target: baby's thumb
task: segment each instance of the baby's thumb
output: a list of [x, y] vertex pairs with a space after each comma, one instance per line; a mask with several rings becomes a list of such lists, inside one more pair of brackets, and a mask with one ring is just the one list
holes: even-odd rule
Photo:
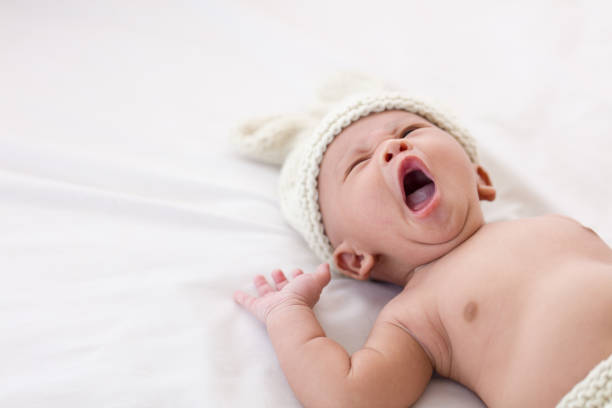
[[323, 263], [319, 265], [315, 271], [314, 276], [317, 282], [320, 286], [322, 288], [323, 288], [329, 284], [331, 277], [330, 271], [328, 263]]

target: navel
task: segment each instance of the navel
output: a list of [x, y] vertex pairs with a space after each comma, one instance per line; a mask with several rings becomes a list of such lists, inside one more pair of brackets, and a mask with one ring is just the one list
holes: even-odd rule
[[463, 312], [464, 318], [467, 322], [472, 322], [477, 316], [478, 312], [478, 308], [477, 303], [471, 301], [469, 302], [468, 302], [464, 308]]

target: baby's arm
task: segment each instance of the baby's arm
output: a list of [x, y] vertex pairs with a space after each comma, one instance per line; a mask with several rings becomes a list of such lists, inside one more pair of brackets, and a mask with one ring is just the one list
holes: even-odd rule
[[322, 290], [330, 280], [328, 264], [321, 264], [314, 274], [298, 274], [290, 283], [278, 269], [272, 275], [278, 289], [269, 285], [261, 275], [254, 280], [261, 297], [253, 297], [239, 291], [235, 295], [235, 300], [265, 322], [281, 366], [298, 399], [307, 407], [382, 407], [407, 406], [415, 402], [424, 390], [432, 374], [432, 365], [421, 346], [389, 316], [388, 307], [379, 316], [363, 348], [351, 356], [337, 343], [327, 338], [312, 310]]

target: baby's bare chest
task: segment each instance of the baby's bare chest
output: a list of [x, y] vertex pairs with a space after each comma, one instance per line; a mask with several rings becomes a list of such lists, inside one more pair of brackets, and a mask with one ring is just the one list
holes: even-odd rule
[[[593, 233], [570, 221], [550, 217], [490, 226], [450, 256], [440, 261], [431, 272], [438, 275], [429, 282], [435, 289], [441, 331], [446, 337], [449, 352], [441, 374], [456, 379], [474, 390], [491, 403], [502, 395], [504, 390], [519, 389], [543, 402], [566, 392], [599, 361], [612, 353], [612, 250]], [[550, 378], [548, 395], [537, 386], [543, 377]]]

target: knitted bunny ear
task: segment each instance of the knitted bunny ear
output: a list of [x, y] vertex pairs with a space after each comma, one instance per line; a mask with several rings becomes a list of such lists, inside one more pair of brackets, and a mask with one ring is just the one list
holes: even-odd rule
[[281, 165], [289, 152], [293, 147], [302, 134], [310, 129], [314, 126], [313, 119], [306, 115], [296, 114], [289, 114], [285, 115], [278, 115], [256, 118], [248, 120], [240, 124], [232, 133], [230, 139], [235, 148], [240, 154], [258, 161], [272, 164]]
[[328, 77], [321, 84], [317, 90], [317, 97], [321, 103], [337, 103], [350, 96], [361, 93], [370, 93], [385, 90], [386, 87], [384, 82], [376, 78], [365, 75], [357, 72], [347, 71], [338, 72]]
[[239, 125], [232, 133], [230, 139], [236, 150], [242, 155], [262, 162], [281, 165], [288, 154], [302, 136], [312, 131], [320, 120], [336, 105], [342, 100], [355, 94], [382, 90], [385, 88], [383, 83], [377, 79], [353, 72], [338, 72], [321, 83], [316, 94], [316, 101], [308, 110], [301, 114], [291, 114], [262, 117], [248, 120]]
[[344, 100], [353, 97], [357, 94], [361, 94], [379, 92], [386, 90], [387, 86], [381, 80], [357, 72], [347, 71], [341, 71], [327, 77], [321, 82], [316, 91], [316, 101], [310, 108], [309, 112], [311, 115], [321, 119], [330, 111]]

